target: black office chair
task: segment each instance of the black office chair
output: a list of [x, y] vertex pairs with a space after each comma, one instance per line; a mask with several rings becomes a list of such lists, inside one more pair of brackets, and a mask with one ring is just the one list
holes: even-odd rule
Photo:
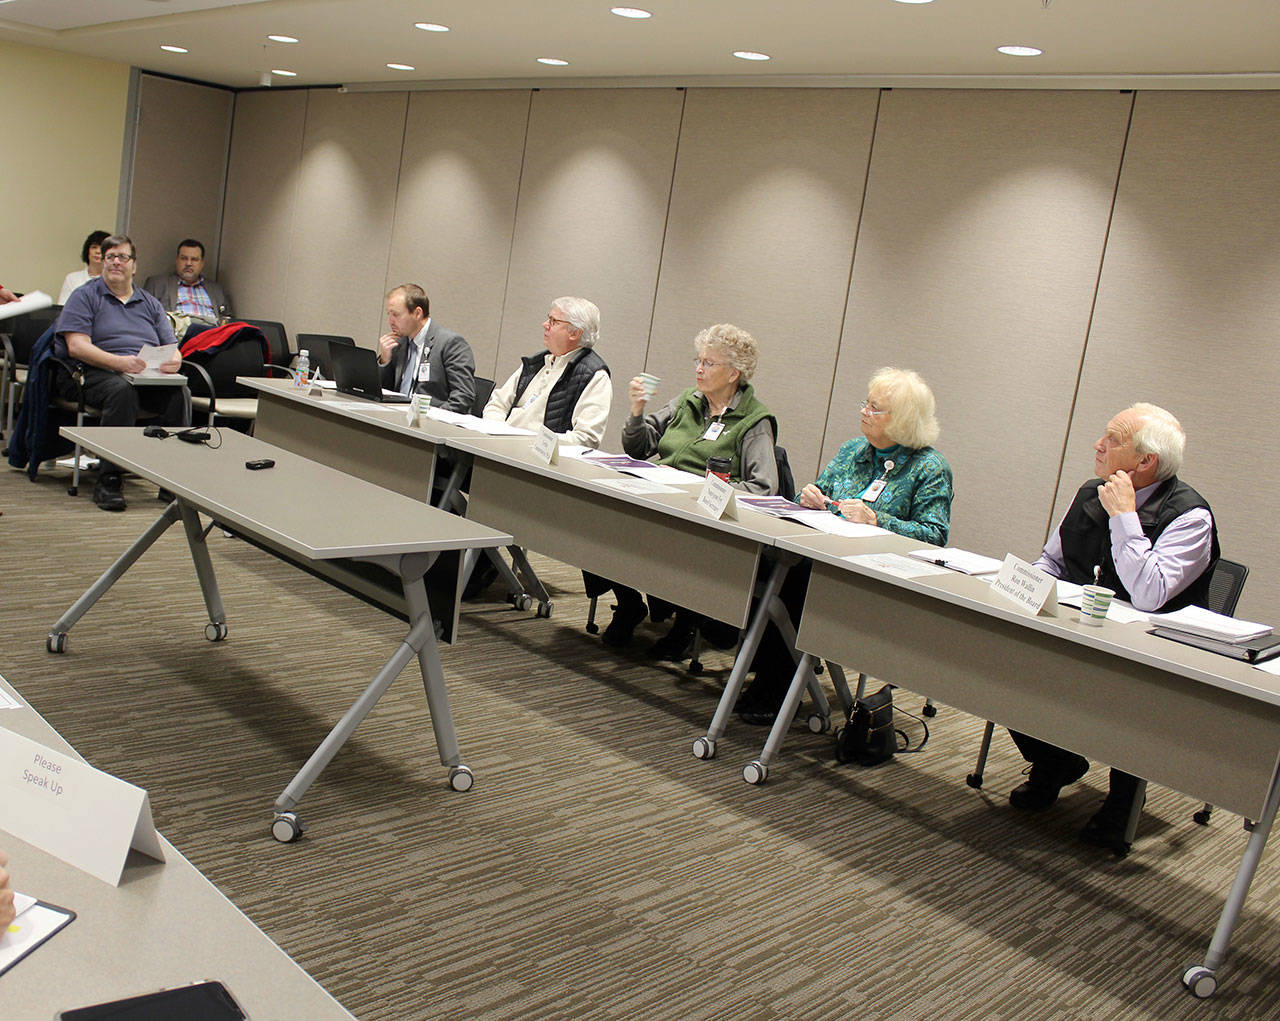
[[0, 438], [11, 436], [20, 395], [25, 387], [32, 352], [36, 343], [44, 332], [55, 322], [62, 308], [59, 304], [47, 308], [27, 313], [10, 321], [10, 333], [8, 337], [0, 336], [0, 344], [3, 348], [3, 365], [0, 369], [0, 400], [4, 405], [4, 428]]
[[287, 332], [282, 322], [275, 321], [244, 319], [242, 321], [261, 330], [267, 340], [270, 354], [269, 360], [270, 364], [285, 367], [289, 367], [293, 357], [293, 353], [290, 348]]
[[299, 333], [294, 337], [299, 351], [307, 350], [312, 368], [319, 368], [324, 377], [330, 380], [334, 378], [329, 345], [336, 344], [354, 346], [354, 338], [336, 335]]
[[475, 388], [475, 394], [472, 405], [471, 414], [477, 417], [481, 417], [495, 387], [495, 380], [476, 376], [474, 380]]

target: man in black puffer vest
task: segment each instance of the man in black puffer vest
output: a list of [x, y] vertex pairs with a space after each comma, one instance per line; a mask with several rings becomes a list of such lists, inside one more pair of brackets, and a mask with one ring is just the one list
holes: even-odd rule
[[612, 389], [607, 365], [593, 349], [599, 333], [599, 310], [595, 304], [583, 298], [562, 297], [553, 302], [543, 325], [543, 342], [546, 350], [523, 358], [521, 366], [492, 395], [484, 410], [484, 418], [508, 421], [512, 425], [536, 431], [543, 425], [559, 434], [560, 442], [598, 448], [606, 427], [611, 403]]
[[[1165, 410], [1151, 404], [1137, 404], [1114, 417], [1094, 447], [1096, 477], [1082, 486], [1035, 565], [1051, 575], [1080, 584], [1098, 583], [1114, 590], [1117, 596], [1143, 611], [1170, 611], [1188, 605], [1203, 605], [1220, 549], [1210, 505], [1178, 476], [1186, 438], [1178, 421]], [[1090, 766], [1084, 757], [1025, 734], [1009, 732], [1031, 766], [1028, 780], [1009, 794], [1012, 806], [1032, 812], [1054, 804], [1062, 787], [1081, 778]], [[1107, 799], [1079, 835], [1087, 843], [1126, 853], [1125, 831], [1139, 778], [1112, 768]]]

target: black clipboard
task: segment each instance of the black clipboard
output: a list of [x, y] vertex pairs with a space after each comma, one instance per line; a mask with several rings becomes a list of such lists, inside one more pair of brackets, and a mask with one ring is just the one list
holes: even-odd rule
[[[28, 938], [17, 956], [0, 966], [0, 975], [2, 975], [49, 939], [77, 917], [75, 912], [38, 899], [33, 905], [15, 919], [7, 931], [0, 933], [0, 949], [9, 950], [21, 944], [23, 920], [27, 919], [29, 924], [36, 919], [27, 917], [39, 908], [62, 916], [51, 929], [45, 932], [41, 936]], [[19, 931], [16, 940], [14, 931], [16, 927]]]

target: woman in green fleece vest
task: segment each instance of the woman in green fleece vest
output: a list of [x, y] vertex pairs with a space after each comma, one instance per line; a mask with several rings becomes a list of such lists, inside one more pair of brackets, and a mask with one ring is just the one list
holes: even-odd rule
[[[628, 455], [702, 475], [709, 458], [719, 456], [730, 460], [730, 482], [743, 492], [769, 496], [777, 492], [778, 476], [774, 447], [777, 428], [775, 419], [756, 397], [749, 381], [758, 363], [758, 344], [748, 332], [730, 324], [717, 324], [701, 331], [694, 340], [695, 386], [683, 391], [656, 412], [646, 413], [648, 398], [642, 376], [629, 381], [630, 414], [622, 429], [622, 445]], [[601, 637], [606, 644], [624, 647], [647, 612], [642, 595], [634, 589], [613, 585], [618, 600], [613, 618]], [[653, 658], [680, 659], [690, 647], [698, 616], [678, 609], [672, 631], [649, 649]]]

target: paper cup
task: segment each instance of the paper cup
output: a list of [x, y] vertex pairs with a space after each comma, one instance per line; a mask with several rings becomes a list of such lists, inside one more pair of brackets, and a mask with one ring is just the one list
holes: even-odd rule
[[642, 381], [643, 389], [646, 399], [652, 399], [656, 393], [661, 378], [651, 373], [644, 372], [638, 373], [638, 378]]
[[432, 399], [430, 395], [426, 394], [416, 394], [417, 405], [419, 413], [425, 415], [431, 406]]
[[1107, 615], [1108, 609], [1115, 594], [1113, 590], [1098, 585], [1085, 585], [1082, 589], [1082, 599], [1080, 621], [1085, 624], [1100, 626]]

